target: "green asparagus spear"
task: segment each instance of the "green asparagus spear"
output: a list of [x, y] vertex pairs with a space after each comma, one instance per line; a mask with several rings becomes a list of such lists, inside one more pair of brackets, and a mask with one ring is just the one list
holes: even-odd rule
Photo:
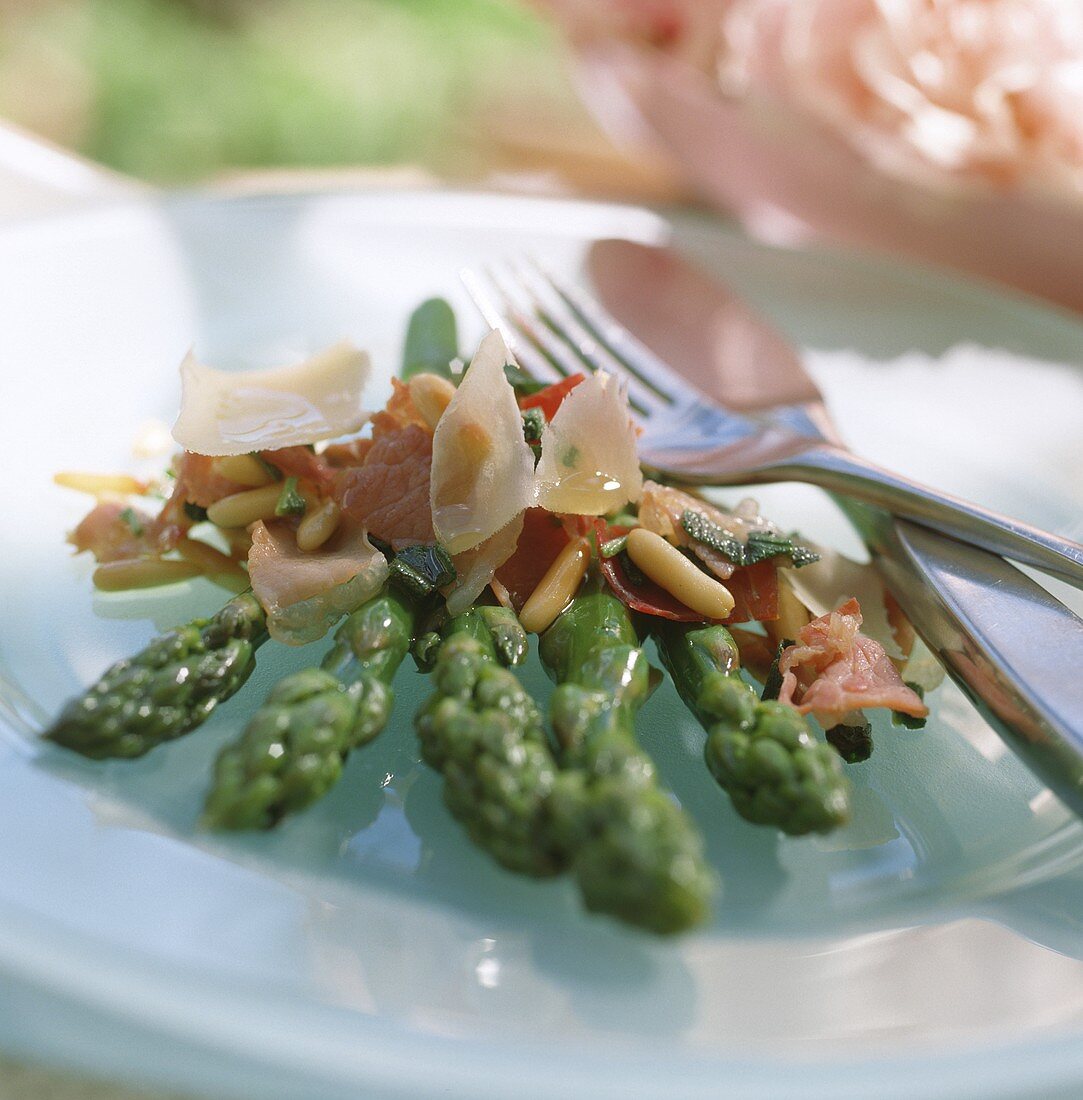
[[209, 827], [223, 829], [258, 829], [273, 827], [284, 815], [306, 808], [326, 793], [339, 780], [348, 751], [369, 742], [385, 727], [394, 700], [390, 682], [409, 649], [414, 623], [413, 605], [389, 589], [356, 609], [336, 631], [335, 640], [318, 669], [306, 669], [281, 680], [235, 742], [224, 747], [218, 757], [202, 821]]
[[454, 380], [450, 370], [450, 364], [458, 355], [458, 341], [455, 315], [448, 303], [442, 299], [434, 298], [425, 301], [413, 311], [409, 320], [403, 353], [403, 365], [399, 376], [408, 381], [414, 374], [429, 372]]
[[791, 835], [829, 831], [846, 822], [850, 813], [850, 791], [834, 749], [812, 738], [805, 719], [796, 710], [772, 700], [762, 701], [739, 676], [736, 644], [725, 627], [667, 623], [656, 628], [660, 654], [680, 694], [707, 731], [705, 760], [720, 786], [728, 792], [738, 813], [751, 822], [773, 826]]
[[267, 638], [265, 614], [250, 590], [235, 597], [210, 619], [198, 619], [154, 640], [137, 655], [114, 664], [93, 687], [67, 704], [44, 737], [90, 758], [135, 757], [204, 723], [219, 702], [229, 698], [245, 683], [254, 668], [256, 651]]
[[511, 871], [539, 877], [559, 873], [564, 862], [551, 842], [545, 827], [546, 803], [555, 783], [557, 770], [545, 736], [539, 709], [505, 665], [520, 665], [526, 654], [526, 636], [514, 615], [502, 608], [480, 607], [450, 620], [445, 626], [432, 673], [435, 691], [417, 715], [416, 724], [424, 760], [444, 777], [444, 802], [478, 846]]
[[650, 693], [649, 667], [625, 605], [605, 591], [579, 595], [541, 638], [540, 653], [548, 672], [558, 684], [550, 710], [562, 772], [550, 800], [551, 828], [558, 846], [566, 852], [586, 905], [658, 933], [675, 933], [699, 923], [706, 915], [716, 879], [704, 861], [701, 838], [690, 820], [658, 784], [652, 761], [637, 747], [633, 727], [634, 715]]

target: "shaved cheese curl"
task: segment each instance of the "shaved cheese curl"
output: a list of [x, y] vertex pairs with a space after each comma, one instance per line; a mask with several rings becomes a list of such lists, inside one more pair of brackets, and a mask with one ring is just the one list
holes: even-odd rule
[[626, 388], [606, 374], [599, 372], [589, 377], [566, 396], [542, 435], [540, 460], [535, 476], [539, 505], [553, 512], [587, 515], [608, 514], [639, 498], [644, 484], [636, 446], [636, 433], [628, 406]]
[[493, 580], [497, 570], [515, 554], [524, 525], [524, 514], [521, 513], [509, 524], [477, 546], [457, 555], [453, 559], [458, 577], [452, 588], [446, 591], [446, 601], [448, 610], [451, 615], [461, 614], [469, 609], [484, 590]]
[[181, 409], [173, 429], [173, 438], [187, 450], [201, 455], [226, 456], [307, 444], [356, 432], [369, 418], [361, 406], [361, 394], [370, 374], [369, 356], [344, 340], [298, 364], [266, 370], [239, 372], [221, 371], [198, 362], [190, 351], [181, 364], [182, 396]]
[[434, 434], [430, 495], [435, 536], [454, 555], [470, 550], [496, 534], [533, 503], [534, 454], [525, 441], [520, 413], [513, 389], [505, 375], [504, 366], [512, 359], [500, 334], [493, 330], [483, 339], [465, 375], [439, 421]]

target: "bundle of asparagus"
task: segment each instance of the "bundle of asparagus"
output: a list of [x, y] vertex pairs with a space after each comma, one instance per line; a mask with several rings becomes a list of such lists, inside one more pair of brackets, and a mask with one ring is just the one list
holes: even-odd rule
[[[706, 730], [705, 763], [742, 818], [795, 835], [833, 829], [849, 818], [849, 788], [834, 750], [811, 734], [807, 720], [793, 705], [762, 699], [740, 673], [738, 647], [724, 625], [634, 614], [614, 578], [613, 549], [578, 538], [578, 588], [550, 624], [524, 612], [540, 635], [539, 656], [555, 685], [547, 723], [515, 673], [528, 653], [528, 635], [513, 609], [480, 600], [460, 615], [448, 615], [440, 591], [456, 573], [439, 545], [397, 555], [387, 546], [389, 581], [343, 620], [319, 666], [290, 674], [276, 685], [237, 739], [219, 752], [201, 822], [212, 829], [266, 829], [313, 804], [339, 780], [348, 754], [372, 741], [387, 724], [393, 707], [392, 679], [409, 651], [430, 677], [433, 691], [415, 718], [422, 758], [442, 777], [444, 804], [478, 847], [506, 870], [539, 878], [568, 874], [587, 908], [661, 935], [683, 931], [705, 920], [718, 885], [695, 824], [660, 782], [652, 761], [636, 742], [635, 718], [656, 683], [640, 636], [651, 635], [681, 697]], [[250, 590], [231, 599], [216, 616], [180, 627], [108, 670], [98, 683], [65, 707], [45, 737], [92, 758], [133, 757], [197, 727], [247, 680], [268, 630], [264, 609]], [[407, 336], [403, 376], [453, 378], [447, 366], [458, 352], [453, 316], [446, 304], [433, 300], [414, 313]], [[544, 392], [524, 417], [526, 437], [537, 441], [546, 422]], [[509, 368], [509, 378], [525, 393], [540, 388]]]

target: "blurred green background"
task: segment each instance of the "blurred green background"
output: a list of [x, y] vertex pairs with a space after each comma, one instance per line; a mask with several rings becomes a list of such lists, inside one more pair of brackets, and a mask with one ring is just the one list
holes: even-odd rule
[[599, 139], [577, 106], [554, 32], [524, 6], [509, 0], [0, 0], [0, 115], [113, 168], [160, 183], [182, 183], [232, 170], [275, 166], [418, 164], [446, 177], [475, 178], [490, 169], [531, 159], [530, 148], [564, 144], [573, 159]]

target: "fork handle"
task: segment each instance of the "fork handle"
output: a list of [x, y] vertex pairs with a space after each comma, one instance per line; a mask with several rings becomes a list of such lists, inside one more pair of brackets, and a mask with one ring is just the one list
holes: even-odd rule
[[1015, 753], [1075, 812], [1083, 817], [1083, 680], [1076, 671], [1083, 666], [1083, 619], [1002, 558], [854, 502], [839, 502], [867, 541], [880, 572], [913, 625], [955, 680]]
[[782, 459], [752, 474], [748, 480], [793, 480], [814, 484], [832, 492], [869, 503], [970, 544], [1042, 570], [1077, 587], [1083, 587], [1083, 545], [910, 480], [837, 447], [826, 445], [808, 449], [795, 458]]

